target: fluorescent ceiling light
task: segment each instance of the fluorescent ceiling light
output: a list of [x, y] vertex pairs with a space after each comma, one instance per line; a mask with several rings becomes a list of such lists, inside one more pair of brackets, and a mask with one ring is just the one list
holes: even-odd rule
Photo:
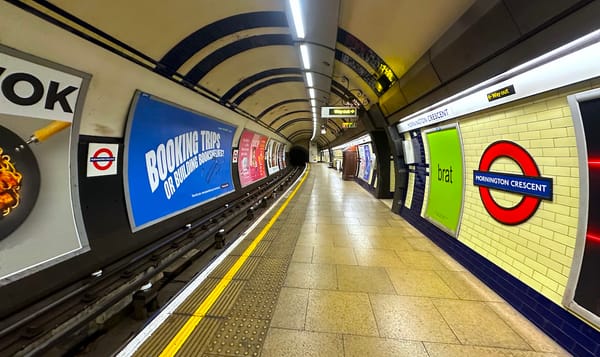
[[312, 100], [311, 98], [311, 105], [312, 107], [316, 107], [317, 106], [316, 101], [317, 100], [313, 98]]
[[300, 5], [300, 0], [290, 0], [290, 5], [295, 28], [297, 37], [301, 39], [305, 38], [305, 33], [303, 21], [302, 16], [302, 11]]
[[308, 48], [306, 44], [301, 44], [300, 47], [301, 55], [304, 68], [308, 70], [309, 68], [310, 70], [310, 60], [309, 55]]
[[315, 99], [316, 98], [315, 89], [313, 88], [309, 88], [309, 94], [311, 99]]
[[308, 72], [306, 72], [306, 76], [307, 82], [308, 87], [314, 87], [313, 76], [312, 78], [312, 73]]

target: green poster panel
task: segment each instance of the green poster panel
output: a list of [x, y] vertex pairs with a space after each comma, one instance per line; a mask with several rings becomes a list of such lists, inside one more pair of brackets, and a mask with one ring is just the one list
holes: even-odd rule
[[430, 166], [429, 192], [425, 215], [427, 219], [456, 237], [461, 215], [463, 200], [463, 157], [461, 141], [457, 125], [442, 127], [425, 132], [429, 152]]

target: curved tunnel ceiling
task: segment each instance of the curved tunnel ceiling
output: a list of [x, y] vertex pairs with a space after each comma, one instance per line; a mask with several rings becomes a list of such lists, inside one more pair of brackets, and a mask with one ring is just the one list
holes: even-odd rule
[[[294, 143], [304, 142], [312, 137], [311, 105], [298, 45], [286, 0], [221, 1], [213, 0], [168, 2], [156, 0], [132, 0], [117, 2], [98, 0], [75, 1], [67, 0], [33, 1], [12, 0], [11, 2], [50, 20], [106, 48], [138, 62], [154, 71], [206, 96], [279, 134]], [[352, 105], [367, 109], [377, 102], [388, 86], [404, 73], [475, 0], [426, 0], [403, 2], [392, 0], [303, 0], [302, 4], [307, 28], [307, 42], [311, 50], [311, 61], [318, 106], [333, 106]], [[343, 133], [342, 119], [320, 119], [318, 127], [325, 126], [327, 134], [317, 134], [316, 142], [325, 146]]]

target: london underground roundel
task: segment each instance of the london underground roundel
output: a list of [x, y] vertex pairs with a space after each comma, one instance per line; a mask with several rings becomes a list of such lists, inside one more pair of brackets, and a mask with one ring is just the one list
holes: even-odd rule
[[[484, 207], [493, 218], [499, 222], [508, 225], [516, 225], [527, 221], [536, 211], [542, 199], [552, 200], [553, 182], [551, 178], [542, 177], [534, 160], [524, 148], [513, 142], [507, 141], [497, 141], [488, 146], [481, 157], [478, 170], [473, 171], [473, 184], [479, 187], [479, 191]], [[491, 195], [491, 189], [514, 193], [522, 195], [522, 199], [514, 207], [504, 207], [498, 204]], [[501, 156], [513, 160], [521, 169], [522, 175], [489, 171], [492, 165]]]

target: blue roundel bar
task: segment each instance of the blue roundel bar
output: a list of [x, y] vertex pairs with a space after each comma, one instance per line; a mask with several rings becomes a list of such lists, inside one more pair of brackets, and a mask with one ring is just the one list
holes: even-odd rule
[[499, 190], [509, 192], [536, 197], [547, 200], [552, 200], [553, 194], [553, 182], [552, 178], [524, 176], [512, 174], [488, 172], [486, 171], [473, 171], [473, 184], [477, 186], [481, 186]]

